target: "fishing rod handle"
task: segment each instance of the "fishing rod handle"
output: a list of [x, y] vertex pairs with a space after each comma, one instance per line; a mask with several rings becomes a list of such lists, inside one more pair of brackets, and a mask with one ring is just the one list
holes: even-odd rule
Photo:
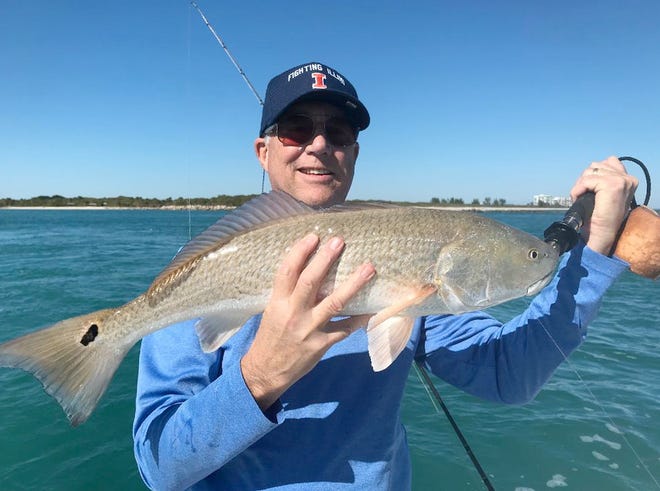
[[572, 228], [576, 233], [580, 231], [585, 221], [590, 218], [593, 212], [595, 203], [595, 193], [589, 191], [579, 196], [569, 209], [562, 220], [565, 224]]
[[[638, 164], [643, 170], [646, 178], [647, 191], [643, 206], [637, 206], [633, 198], [632, 208], [621, 227], [612, 253], [629, 264], [632, 272], [641, 276], [652, 279], [660, 279], [660, 215], [653, 210], [644, 206], [648, 203], [650, 196], [650, 174], [642, 162], [632, 157], [620, 157], [620, 160], [627, 160]], [[585, 222], [591, 217], [595, 203], [595, 194], [591, 192], [586, 192], [578, 198], [566, 213], [562, 220], [554, 223], [544, 231], [544, 239], [556, 249], [560, 255], [571, 249], [577, 244], [580, 230]]]
[[557, 250], [560, 255], [574, 247], [578, 241], [580, 231], [583, 225], [591, 216], [593, 212], [595, 201], [595, 194], [589, 190], [576, 199], [576, 200], [565, 214], [562, 220], [551, 224], [544, 232], [544, 240], [552, 245]]

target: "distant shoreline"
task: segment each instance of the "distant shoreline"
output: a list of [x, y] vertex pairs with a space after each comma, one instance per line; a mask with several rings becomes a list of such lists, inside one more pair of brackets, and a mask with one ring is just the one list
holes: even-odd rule
[[[24, 210], [47, 211], [57, 210], [78, 211], [96, 210], [100, 211], [105, 210], [150, 210], [173, 211], [230, 211], [237, 208], [223, 205], [206, 206], [200, 205], [192, 205], [190, 206], [173, 206], [151, 207], [120, 207], [98, 206], [55, 206], [51, 207], [45, 206], [12, 206], [0, 207], [0, 210]], [[513, 206], [480, 206], [456, 205], [458, 206], [408, 205], [432, 209], [451, 211], [488, 212], [550, 212], [555, 211], [560, 212], [564, 212], [568, 209], [564, 207]]]

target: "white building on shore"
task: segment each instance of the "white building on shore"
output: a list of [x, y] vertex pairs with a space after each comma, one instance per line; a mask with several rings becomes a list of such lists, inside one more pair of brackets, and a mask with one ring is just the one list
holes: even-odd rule
[[542, 204], [552, 206], [571, 207], [572, 202], [570, 197], [566, 197], [554, 196], [541, 194], [539, 195], [533, 195], [533, 205], [538, 206]]

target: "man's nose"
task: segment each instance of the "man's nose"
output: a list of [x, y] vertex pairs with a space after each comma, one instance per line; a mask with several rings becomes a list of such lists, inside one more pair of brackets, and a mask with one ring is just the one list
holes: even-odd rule
[[316, 151], [329, 150], [330, 144], [328, 140], [327, 136], [325, 132], [325, 128], [321, 127], [317, 127], [315, 130], [315, 133], [312, 140], [308, 145], [312, 151]]

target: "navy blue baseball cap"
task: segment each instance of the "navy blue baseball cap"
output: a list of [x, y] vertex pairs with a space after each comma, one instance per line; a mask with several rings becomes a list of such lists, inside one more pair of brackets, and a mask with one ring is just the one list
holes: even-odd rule
[[311, 100], [316, 100], [332, 104], [344, 110], [348, 118], [360, 131], [368, 127], [371, 118], [366, 108], [359, 100], [355, 89], [348, 79], [332, 68], [320, 63], [313, 62], [294, 67], [274, 77], [268, 84], [262, 112], [260, 131], [259, 136], [263, 136], [266, 129], [276, 123], [278, 119], [289, 106], [297, 102]]

